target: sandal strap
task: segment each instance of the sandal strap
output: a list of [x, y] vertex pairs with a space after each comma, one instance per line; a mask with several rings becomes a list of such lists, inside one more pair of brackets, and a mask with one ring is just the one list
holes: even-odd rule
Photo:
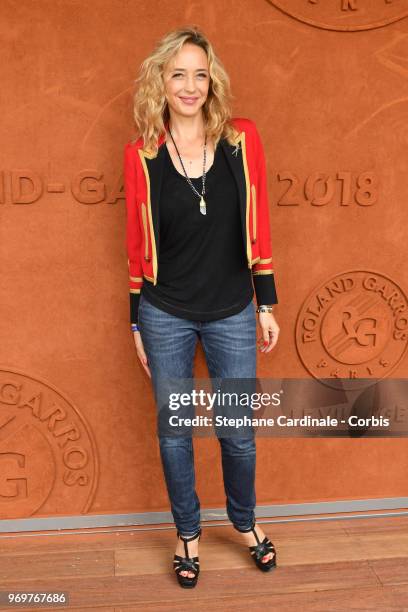
[[242, 533], [247, 533], [251, 531], [252, 531], [256, 539], [258, 547], [259, 546], [261, 545], [261, 542], [255, 530], [255, 527], [256, 521], [255, 519], [251, 527], [247, 529], [242, 530], [238, 529], [236, 529]]
[[[187, 558], [183, 557], [179, 556], [181, 555], [174, 555], [174, 559], [180, 561], [182, 561]], [[198, 556], [194, 557], [188, 558], [189, 561], [192, 560], [199, 563], [199, 557]]]
[[178, 530], [177, 531], [177, 536], [183, 541], [184, 545], [185, 554], [185, 558], [189, 560], [191, 558], [189, 557], [187, 543], [201, 537], [201, 527], [198, 532], [195, 535], [187, 537], [182, 536]]
[[255, 555], [256, 558], [260, 559], [270, 553], [274, 553], [271, 559], [271, 561], [276, 554], [274, 546], [270, 540], [265, 536], [264, 540], [259, 545], [249, 547], [252, 555]]
[[190, 571], [196, 574], [200, 573], [199, 572], [199, 564], [198, 557], [194, 557], [193, 559], [180, 558], [182, 557], [175, 555], [174, 564], [174, 569], [177, 574], [183, 571]]
[[273, 543], [269, 540], [267, 536], [265, 536], [262, 542], [261, 542], [257, 545], [248, 547], [251, 549], [251, 550], [257, 548], [265, 547], [265, 548], [269, 547], [274, 548], [274, 547]]

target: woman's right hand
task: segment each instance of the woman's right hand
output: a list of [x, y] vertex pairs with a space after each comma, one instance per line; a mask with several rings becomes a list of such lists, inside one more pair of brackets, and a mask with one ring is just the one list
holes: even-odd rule
[[139, 331], [135, 331], [133, 334], [136, 348], [138, 357], [144, 369], [149, 377], [151, 378], [151, 373], [150, 369], [148, 365], [148, 361], [145, 353], [142, 340], [141, 335]]

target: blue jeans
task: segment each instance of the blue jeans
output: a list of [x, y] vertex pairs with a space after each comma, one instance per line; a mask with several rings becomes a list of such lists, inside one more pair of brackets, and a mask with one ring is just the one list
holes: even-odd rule
[[[139, 305], [139, 326], [142, 340], [152, 376], [152, 384], [156, 387], [158, 374], [175, 378], [193, 378], [193, 364], [197, 339], [201, 340], [211, 378], [256, 378], [256, 326], [255, 307], [252, 300], [239, 314], [211, 321], [197, 321], [181, 318], [165, 312], [154, 306], [141, 293]], [[200, 527], [200, 503], [195, 488], [194, 458], [192, 437], [159, 436], [160, 452], [172, 514], [178, 531], [185, 536], [195, 535]], [[227, 515], [235, 528], [241, 530], [251, 527], [255, 519], [254, 509], [256, 505], [255, 480], [256, 449], [254, 436], [249, 438], [219, 437], [221, 448], [223, 476]]]

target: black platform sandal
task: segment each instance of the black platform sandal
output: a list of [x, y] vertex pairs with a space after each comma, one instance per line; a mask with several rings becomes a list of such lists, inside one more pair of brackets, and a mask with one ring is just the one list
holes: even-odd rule
[[[186, 588], [192, 588], [196, 586], [200, 569], [199, 566], [199, 558], [198, 556], [190, 558], [188, 554], [188, 550], [187, 543], [194, 540], [198, 537], [200, 541], [201, 535], [201, 527], [195, 536], [187, 537], [182, 537], [177, 529], [177, 536], [184, 542], [185, 558], [175, 554], [174, 557], [174, 569], [176, 573], [178, 581], [181, 587]], [[187, 571], [196, 574], [192, 577], [180, 575], [182, 571]]]
[[[254, 533], [257, 543], [257, 545], [251, 546], [249, 548], [253, 559], [258, 568], [265, 572], [266, 572], [277, 566], [276, 565], [276, 553], [275, 548], [272, 542], [265, 536], [261, 543], [255, 530], [255, 520], [253, 524], [249, 529], [241, 530], [234, 526], [236, 530], [242, 533], [247, 533], [251, 531]], [[262, 562], [262, 558], [268, 554], [273, 552], [273, 556], [266, 562]]]

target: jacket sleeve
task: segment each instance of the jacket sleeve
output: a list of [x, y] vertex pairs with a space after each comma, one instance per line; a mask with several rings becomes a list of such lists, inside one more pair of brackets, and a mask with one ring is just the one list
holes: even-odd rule
[[256, 297], [257, 305], [266, 304], [274, 304], [278, 303], [275, 281], [270, 234], [269, 202], [268, 197], [266, 165], [264, 150], [257, 128], [254, 123], [254, 132], [257, 172], [258, 179], [257, 183], [258, 225], [257, 231], [258, 235], [260, 260], [252, 266], [252, 275]]
[[140, 293], [143, 282], [143, 277], [141, 257], [141, 235], [136, 202], [136, 171], [134, 155], [131, 144], [126, 143], [124, 153], [124, 176], [126, 207], [127, 216], [126, 223], [126, 244], [128, 259], [129, 289], [130, 305], [130, 319], [131, 323], [138, 323], [138, 312]]

